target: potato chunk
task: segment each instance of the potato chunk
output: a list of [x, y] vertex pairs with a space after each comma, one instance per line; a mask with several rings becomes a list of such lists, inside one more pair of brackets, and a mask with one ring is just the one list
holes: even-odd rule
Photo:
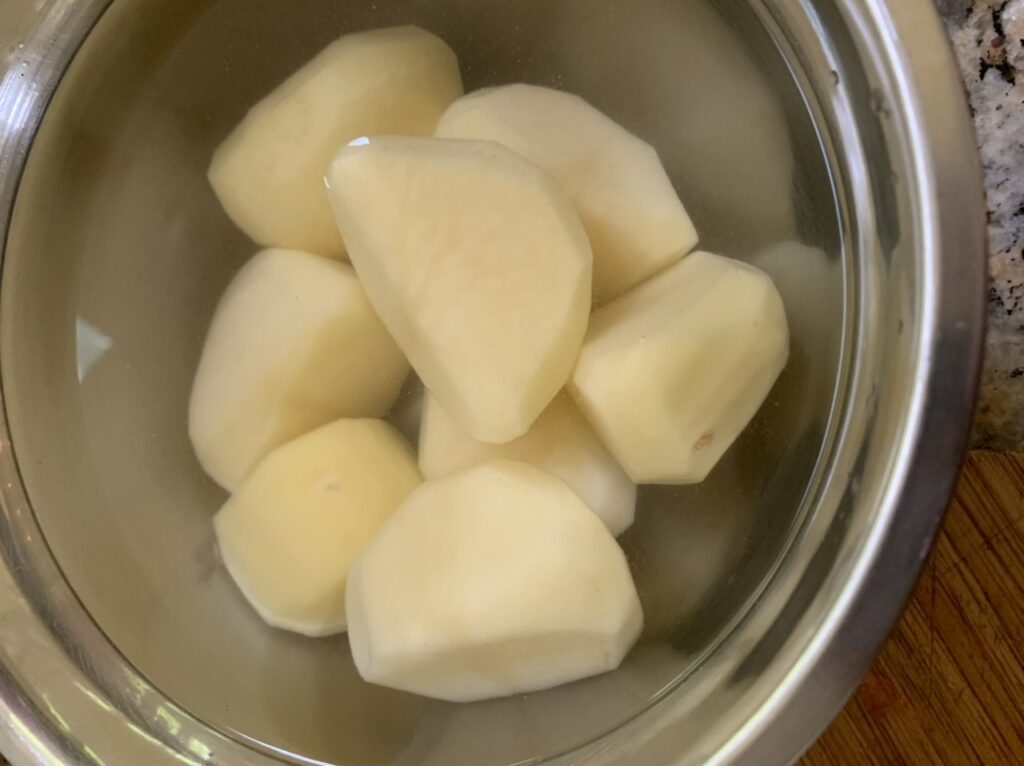
[[700, 251], [595, 313], [569, 388], [610, 450], [637, 483], [685, 484], [703, 480], [760, 407], [788, 358], [788, 330], [782, 302], [770, 278], [752, 266]]
[[348, 34], [330, 45], [256, 105], [214, 153], [208, 178], [230, 218], [260, 245], [301, 249], [326, 256], [341, 257], [345, 253], [343, 243], [326, 197], [323, 179], [335, 151], [356, 137], [378, 133], [431, 135], [443, 110], [463, 92], [455, 54], [442, 40], [420, 28], [408, 26]]
[[638, 637], [642, 624], [641, 608], [624, 555], [601, 521], [564, 482], [525, 464], [497, 460], [424, 484], [412, 493], [364, 551], [352, 569], [347, 590], [349, 638], [357, 669], [366, 681], [451, 701], [470, 701], [542, 689], [616, 668]]
[[394, 403], [409, 369], [406, 360], [371, 307], [350, 265], [302, 252], [276, 249], [263, 251], [246, 264], [230, 284], [213, 318], [192, 390], [189, 412], [189, 434], [202, 467], [221, 485], [232, 492], [257, 462], [274, 448], [311, 429], [341, 417], [379, 417]]
[[371, 419], [346, 419], [331, 423], [290, 442], [269, 454], [215, 516], [214, 524], [224, 564], [246, 597], [266, 623], [314, 637], [345, 630], [345, 587], [350, 565], [391, 513], [421, 481], [413, 455], [401, 437], [383, 421]]
[[588, 320], [592, 258], [583, 227], [565, 194], [546, 172], [505, 148], [490, 142], [385, 137], [350, 146], [338, 153], [329, 174], [330, 195], [349, 247], [349, 254], [372, 303], [424, 383], [449, 414], [477, 439], [492, 443], [505, 443], [523, 434], [563, 386], [571, 372]]
[[493, 459], [507, 459], [532, 465], [565, 481], [601, 519], [615, 536], [633, 524], [637, 487], [605, 448], [577, 406], [567, 394], [561, 393], [540, 415], [526, 434], [503, 445], [493, 445], [474, 439], [445, 412], [433, 397], [427, 396], [424, 403], [419, 442], [419, 465], [426, 479], [434, 479]]
[[562, 184], [579, 213], [593, 247], [594, 267], [593, 297], [598, 304], [609, 301], [681, 258], [697, 244], [697, 234], [654, 149], [577, 96], [544, 87], [518, 84], [487, 89], [464, 96], [449, 107], [437, 126], [437, 136], [494, 140], [543, 166]]

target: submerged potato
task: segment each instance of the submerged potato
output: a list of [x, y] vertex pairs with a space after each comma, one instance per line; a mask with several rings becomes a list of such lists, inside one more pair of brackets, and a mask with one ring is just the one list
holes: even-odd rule
[[269, 454], [215, 516], [214, 522], [223, 562], [245, 596], [268, 624], [312, 636], [327, 635], [345, 630], [345, 588], [350, 565], [386, 519], [421, 481], [414, 458], [401, 437], [382, 420], [352, 419], [333, 422], [292, 441]]
[[753, 266], [699, 251], [595, 313], [569, 387], [604, 441], [634, 481], [644, 483], [686, 484], [703, 480], [760, 407], [788, 359], [788, 330], [782, 301], [770, 278]]
[[641, 606], [623, 553], [600, 520], [564, 482], [527, 465], [496, 460], [419, 486], [404, 502], [362, 554], [350, 573], [347, 595], [350, 644], [359, 673], [369, 682], [452, 701], [470, 701], [543, 689], [616, 668], [637, 638], [642, 626]]
[[227, 214], [255, 241], [263, 245], [301, 249], [326, 256], [343, 257], [344, 246], [326, 197], [323, 179], [335, 151], [358, 136], [382, 133], [431, 135], [444, 109], [463, 92], [456, 56], [442, 40], [418, 27], [406, 26], [348, 34], [334, 42], [253, 107], [213, 155], [208, 177]]
[[350, 257], [375, 308], [423, 382], [451, 416], [477, 439], [492, 443], [504, 443], [524, 434], [562, 387], [570, 374], [588, 322], [592, 258], [584, 229], [565, 194], [546, 172], [505, 148], [489, 142], [410, 138], [381, 138], [345, 148], [337, 156], [328, 175], [331, 199], [349, 246]]
[[566, 393], [558, 395], [537, 419], [526, 434], [503, 445], [494, 445], [474, 439], [449, 416], [433, 397], [427, 396], [424, 403], [419, 442], [419, 465], [426, 479], [436, 478], [494, 459], [515, 460], [539, 468], [565, 481], [600, 518], [614, 535], [618, 535], [631, 525], [634, 518], [637, 488], [604, 446], [577, 406]]
[[380, 417], [392, 406], [408, 373], [408, 363], [372, 309], [350, 266], [303, 252], [277, 249], [263, 251], [250, 260], [231, 282], [213, 318], [193, 386], [189, 410], [189, 433], [198, 458], [205, 471], [227, 490], [235, 490], [255, 464], [276, 447], [313, 428], [341, 417]]
[[538, 86], [515, 84], [481, 90], [464, 96], [449, 107], [438, 124], [437, 136], [493, 140], [540, 164], [560, 182], [578, 211], [593, 248], [594, 266], [593, 296], [597, 303], [608, 302], [679, 259], [695, 246], [698, 236], [654, 148], [629, 132], [576, 95]]

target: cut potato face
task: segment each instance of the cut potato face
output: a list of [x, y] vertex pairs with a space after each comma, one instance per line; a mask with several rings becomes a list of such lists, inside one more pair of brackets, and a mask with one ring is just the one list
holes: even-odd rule
[[749, 265], [700, 251], [595, 313], [569, 387], [609, 449], [637, 483], [685, 484], [703, 480], [760, 407], [788, 358], [788, 331], [782, 301], [769, 276]]
[[564, 482], [525, 464], [497, 460], [422, 485], [410, 495], [364, 551], [352, 569], [347, 590], [349, 638], [357, 669], [366, 681], [450, 701], [471, 701], [542, 689], [616, 668], [638, 637], [642, 624], [641, 608], [624, 555], [603, 524]]
[[540, 416], [526, 434], [503, 445], [492, 445], [475, 439], [453, 420], [430, 395], [425, 398], [419, 439], [419, 465], [426, 479], [433, 479], [495, 459], [506, 459], [530, 464], [565, 481], [604, 522], [612, 534], [617, 535], [633, 524], [637, 487], [603, 445], [577, 406], [566, 393], [560, 393]]
[[594, 266], [593, 297], [598, 304], [609, 301], [681, 258], [697, 244], [697, 234], [654, 149], [577, 96], [543, 87], [518, 84], [487, 89], [464, 96], [449, 107], [437, 126], [438, 137], [493, 140], [538, 163], [562, 184], [579, 213], [593, 248]]
[[348, 244], [350, 257], [376, 310], [426, 386], [454, 419], [478, 440], [501, 444], [523, 435], [564, 384], [571, 371], [588, 321], [592, 259], [586, 235], [572, 206], [554, 180], [537, 166], [495, 143], [412, 138], [378, 138], [342, 149], [329, 172], [330, 196]]
[[274, 626], [312, 636], [327, 635], [345, 630], [345, 588], [350, 565], [389, 515], [421, 481], [413, 456], [401, 437], [382, 420], [354, 419], [333, 422], [286, 444], [269, 454], [215, 516], [214, 523], [222, 557], [237, 585], [265, 621]]
[[313, 428], [341, 417], [379, 417], [392, 406], [408, 373], [408, 363], [373, 310], [350, 266], [300, 251], [265, 250], [248, 262], [229, 285], [211, 324], [192, 391], [189, 412], [189, 434], [202, 467], [222, 486], [233, 492], [256, 463], [276, 447]]
[[301, 249], [327, 256], [344, 256], [343, 243], [326, 197], [323, 178], [337, 148], [360, 136], [379, 133], [431, 135], [443, 110], [463, 92], [455, 54], [442, 40], [420, 28], [407, 26], [351, 34], [338, 39], [256, 105], [216, 151], [209, 170], [209, 180], [230, 218], [254, 240], [262, 245]]

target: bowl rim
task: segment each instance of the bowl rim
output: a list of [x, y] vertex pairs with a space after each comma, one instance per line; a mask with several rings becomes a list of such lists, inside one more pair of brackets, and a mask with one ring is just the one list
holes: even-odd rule
[[[891, 464], [890, 482], [882, 499], [874, 528], [861, 550], [858, 564], [797, 664], [760, 710], [708, 763], [761, 766], [767, 754], [778, 755], [780, 763], [796, 760], [829, 725], [858, 687], [899, 618], [930, 552], [951, 498], [969, 441], [981, 373], [987, 315], [987, 242], [984, 182], [966, 90], [945, 26], [932, 2], [854, 0], [840, 4], [848, 22], [873, 42], [872, 58], [884, 67], [888, 88], [884, 103], [901, 104], [905, 145], [912, 162], [919, 208], [917, 219], [923, 250], [923, 320], [910, 412]], [[882, 105], [879, 116], [890, 118]], [[815, 0], [794, 0], [809, 6]]]
[[893, 468], [893, 479], [884, 500], [884, 511], [867, 545], [861, 563], [803, 658], [792, 682], [780, 687], [770, 702], [778, 714], [765, 717], [730, 743], [738, 764], [759, 762], [750, 754], [759, 750], [782, 751], [784, 742], [803, 739], [808, 747], [836, 716], [857, 687], [898, 620], [927, 559], [953, 493], [968, 444], [980, 380], [987, 315], [987, 244], [984, 182], [966, 91], [944, 24], [932, 2], [847, 3], [855, 23], [877, 30], [878, 55], [890, 63], [894, 103], [903, 102], [922, 213], [919, 221], [925, 250], [924, 329], [911, 414]]

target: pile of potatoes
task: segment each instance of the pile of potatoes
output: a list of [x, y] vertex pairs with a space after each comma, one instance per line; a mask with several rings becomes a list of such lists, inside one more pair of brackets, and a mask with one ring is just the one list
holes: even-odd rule
[[[698, 236], [654, 149], [575, 95], [520, 83], [464, 94], [456, 56], [441, 39], [415, 26], [354, 33], [337, 40], [255, 106], [215, 152], [208, 177], [226, 212], [263, 249], [233, 278], [212, 320], [190, 399], [189, 432], [202, 468], [232, 495], [213, 519], [223, 561], [242, 593], [269, 624], [315, 637], [346, 631], [356, 666], [366, 681], [451, 701], [468, 701], [541, 689], [616, 668], [639, 636], [644, 618], [628, 566], [615, 537], [633, 522], [637, 483], [688, 483], [702, 481], [761, 405], [788, 358], [788, 333], [782, 302], [769, 277], [749, 265], [694, 249]], [[426, 388], [417, 452], [385, 420], [412, 368]]]

